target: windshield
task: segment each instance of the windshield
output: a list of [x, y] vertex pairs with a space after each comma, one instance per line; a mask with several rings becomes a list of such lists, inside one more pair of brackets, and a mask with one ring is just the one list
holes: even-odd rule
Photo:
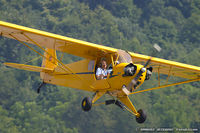
[[121, 50], [118, 50], [117, 52], [118, 56], [117, 54], [118, 58], [117, 56], [118, 59], [116, 60], [120, 63], [132, 63], [132, 59], [130, 55], [125, 51]]

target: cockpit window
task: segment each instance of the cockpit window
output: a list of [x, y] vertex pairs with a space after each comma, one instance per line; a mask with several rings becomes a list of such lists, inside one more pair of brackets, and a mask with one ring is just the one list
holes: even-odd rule
[[118, 63], [132, 63], [132, 59], [130, 55], [125, 51], [121, 50], [118, 50], [117, 52], [118, 56], [117, 54], [118, 58], [117, 56], [118, 60], [117, 58]]
[[94, 69], [95, 62], [96, 61], [92, 60], [88, 63], [88, 71], [93, 71]]

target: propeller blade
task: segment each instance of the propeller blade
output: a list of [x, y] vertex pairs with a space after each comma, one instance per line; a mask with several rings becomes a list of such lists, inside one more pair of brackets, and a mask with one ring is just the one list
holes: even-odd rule
[[144, 66], [145, 69], [150, 63], [152, 58], [153, 57], [150, 57], [150, 58], [146, 63]]
[[141, 68], [139, 72], [133, 80], [132, 79], [127, 88], [127, 89], [131, 91], [132, 91], [132, 87], [133, 88], [135, 89], [135, 88], [138, 84], [139, 83], [138, 80], [142, 74], [143, 73], [146, 71], [146, 68], [142, 67], [144, 68]]
[[159, 45], [155, 43], [153, 46], [159, 53], [162, 49]]
[[131, 90], [132, 90], [132, 88], [137, 86], [138, 82], [138, 80], [144, 71], [145, 72], [147, 69], [146, 68], [150, 63], [153, 57], [152, 56], [154, 56], [159, 52], [162, 50], [160, 46], [159, 45], [155, 43], [153, 46], [154, 47], [156, 51], [153, 51], [152, 55], [150, 58], [151, 59], [148, 59], [143, 68], [141, 68], [139, 72], [136, 76], [130, 83], [128, 86], [128, 89]]

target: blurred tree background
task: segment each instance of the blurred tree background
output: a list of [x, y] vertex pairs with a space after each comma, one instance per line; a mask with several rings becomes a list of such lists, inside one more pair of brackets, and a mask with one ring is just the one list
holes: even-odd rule
[[[36, 94], [36, 89], [41, 81], [38, 73], [23, 71], [5, 67], [2, 62], [12, 62], [23, 63], [39, 56], [14, 40], [0, 37], [0, 83], [0, 133], [25, 133], [29, 132], [34, 133], [42, 132], [47, 133], [60, 133], [64, 132], [71, 133], [87, 133], [85, 132], [107, 133], [136, 132], [136, 128], [141, 127], [200, 128], [200, 97], [200, 82], [181, 85], [145, 93], [132, 95], [131, 98], [137, 109], [142, 108], [147, 112], [148, 117], [145, 123], [141, 125], [135, 121], [135, 117], [113, 105], [109, 106], [103, 106], [94, 107], [90, 112], [86, 113], [81, 110], [80, 104], [83, 97], [93, 95], [79, 90], [52, 85], [48, 85], [42, 89], [40, 94]], [[163, 50], [158, 57], [190, 64], [200, 66], [199, 58], [200, 56], [200, 0], [142, 0], [97, 0], [99, 1], [90, 0], [0, 0], [0, 20], [9, 22], [50, 32], [103, 45], [144, 54], [150, 55], [152, 50], [152, 44], [157, 43], [161, 46]], [[64, 63], [68, 63], [79, 60], [80, 58], [65, 54]], [[150, 86], [158, 81], [152, 78], [149, 82], [140, 87], [142, 88]], [[41, 65], [41, 59], [29, 64], [36, 65]], [[106, 100], [106, 96], [99, 101]]]

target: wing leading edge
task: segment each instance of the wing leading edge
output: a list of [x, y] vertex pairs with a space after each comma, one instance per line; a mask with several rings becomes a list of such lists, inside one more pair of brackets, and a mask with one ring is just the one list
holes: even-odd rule
[[[45, 47], [58, 50], [64, 52], [88, 59], [96, 59], [97, 57], [101, 57], [105, 55], [110, 53], [112, 54], [117, 52], [117, 49], [100, 45], [79, 40], [55, 34], [42, 31], [22, 26], [5, 22], [1, 21], [0, 22], [0, 35], [20, 41], [25, 42], [32, 44], [36, 44]], [[167, 60], [153, 57], [150, 65], [154, 67], [154, 72], [156, 72], [172, 76], [176, 76], [184, 78], [191, 79], [199, 78], [200, 76], [200, 67], [195, 66], [181, 63]], [[132, 57], [134, 63], [144, 64], [150, 57], [150, 56], [143, 55], [130, 52], [130, 54]]]
[[[153, 71], [158, 73], [163, 74], [170, 76], [175, 76], [184, 78], [189, 79], [195, 79], [200, 78], [200, 67], [186, 64], [173, 61], [163, 59], [154, 57], [151, 60], [150, 66], [152, 66], [154, 68]], [[148, 56], [140, 54], [132, 53], [130, 51], [130, 54], [134, 63], [145, 64], [146, 61], [150, 59], [150, 56]]]
[[99, 45], [92, 43], [71, 38], [55, 34], [30, 28], [14, 24], [6, 22], [0, 21], [0, 35], [20, 41], [25, 42], [32, 44], [37, 44], [43, 47], [54, 49], [77, 56], [90, 59], [94, 59], [97, 57], [102, 56], [109, 53], [114, 53], [118, 50], [117, 49], [100, 45]]

